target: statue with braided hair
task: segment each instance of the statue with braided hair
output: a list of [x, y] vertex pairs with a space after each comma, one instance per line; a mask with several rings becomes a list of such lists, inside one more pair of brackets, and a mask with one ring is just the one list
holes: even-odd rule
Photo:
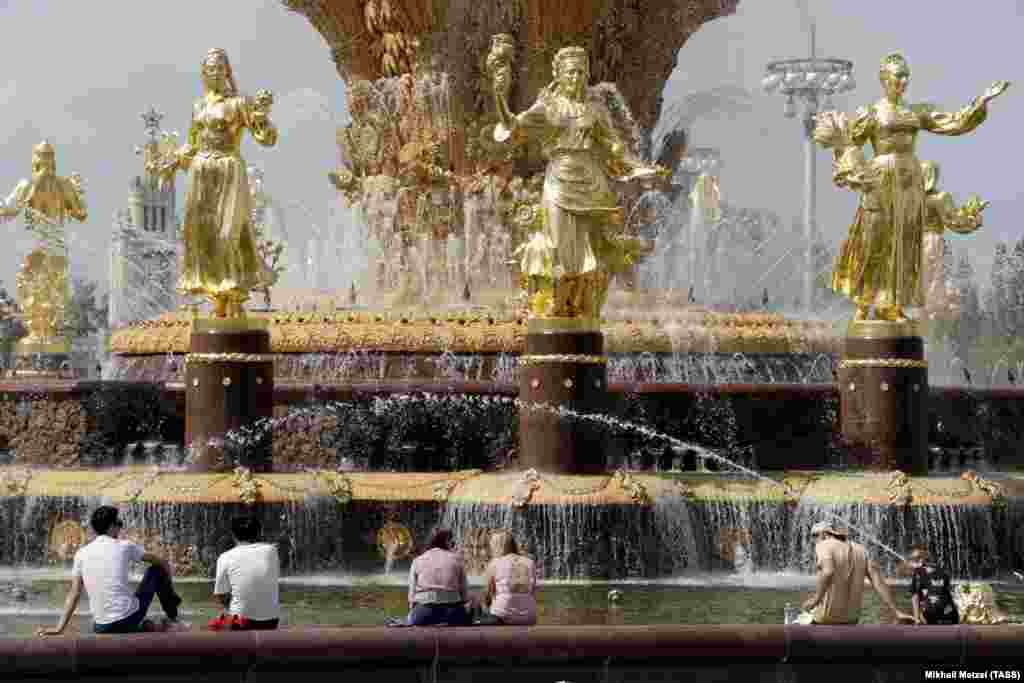
[[188, 172], [189, 180], [183, 224], [184, 257], [178, 287], [183, 294], [206, 297], [213, 304], [216, 317], [241, 317], [245, 303], [254, 289], [262, 291], [274, 284], [275, 274], [259, 255], [253, 222], [246, 164], [239, 153], [243, 132], [248, 129], [257, 142], [265, 146], [276, 145], [278, 133], [268, 116], [274, 98], [268, 90], [261, 90], [252, 98], [239, 94], [226, 52], [216, 47], [210, 50], [201, 65], [205, 94], [193, 106], [191, 126], [186, 144], [167, 157], [155, 159], [148, 165], [151, 172], [167, 178], [179, 170]]

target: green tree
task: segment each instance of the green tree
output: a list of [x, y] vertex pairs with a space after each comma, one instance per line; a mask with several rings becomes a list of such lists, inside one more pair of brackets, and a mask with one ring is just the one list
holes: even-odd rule
[[65, 310], [65, 330], [69, 337], [73, 339], [88, 337], [107, 328], [109, 309], [109, 294], [97, 297], [98, 282], [73, 277], [72, 295]]
[[0, 351], [5, 359], [9, 359], [18, 340], [27, 335], [28, 331], [17, 314], [17, 306], [4, 287], [0, 286]]
[[1007, 244], [1000, 242], [996, 245], [991, 274], [991, 288], [986, 294], [985, 310], [992, 319], [996, 334], [1005, 334], [1010, 331], [1009, 316], [1010, 266], [1010, 259]]
[[960, 293], [960, 315], [954, 327], [953, 341], [956, 354], [964, 362], [969, 364], [973, 355], [973, 351], [981, 335], [981, 326], [984, 318], [981, 307], [977, 284], [974, 281], [974, 269], [966, 253], [961, 253], [957, 267], [955, 280]]

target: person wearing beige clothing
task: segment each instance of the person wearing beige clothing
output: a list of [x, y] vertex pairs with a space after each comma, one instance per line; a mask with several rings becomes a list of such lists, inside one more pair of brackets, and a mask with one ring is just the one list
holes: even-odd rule
[[815, 595], [802, 604], [806, 611], [814, 610], [813, 624], [832, 625], [850, 625], [859, 623], [865, 585], [865, 580], [873, 587], [883, 602], [896, 613], [898, 619], [902, 621], [913, 621], [913, 617], [897, 608], [888, 586], [876, 563], [870, 560], [863, 545], [848, 540], [846, 532], [836, 528], [828, 522], [819, 522], [812, 527], [811, 534], [815, 541], [817, 584]]

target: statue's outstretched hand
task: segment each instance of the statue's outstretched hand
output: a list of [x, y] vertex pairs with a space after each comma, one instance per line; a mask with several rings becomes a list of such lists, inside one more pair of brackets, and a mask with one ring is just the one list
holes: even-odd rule
[[985, 104], [1002, 94], [1010, 85], [1009, 81], [1002, 80], [998, 81], [995, 81], [984, 93], [981, 98]]

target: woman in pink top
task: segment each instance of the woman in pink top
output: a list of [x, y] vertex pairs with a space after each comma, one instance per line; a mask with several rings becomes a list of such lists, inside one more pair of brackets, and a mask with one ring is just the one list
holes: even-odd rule
[[490, 606], [490, 614], [498, 624], [519, 625], [532, 625], [537, 623], [536, 582], [535, 564], [532, 559], [520, 554], [514, 536], [508, 532], [497, 532], [492, 538], [492, 548], [495, 556], [488, 565], [485, 571], [486, 586], [483, 603]]
[[470, 617], [464, 606], [468, 599], [466, 575], [462, 556], [453, 551], [450, 531], [446, 529], [435, 529], [428, 540], [428, 550], [413, 560], [410, 570], [408, 598], [411, 609], [407, 624], [416, 626], [446, 624], [452, 626], [470, 625]]

